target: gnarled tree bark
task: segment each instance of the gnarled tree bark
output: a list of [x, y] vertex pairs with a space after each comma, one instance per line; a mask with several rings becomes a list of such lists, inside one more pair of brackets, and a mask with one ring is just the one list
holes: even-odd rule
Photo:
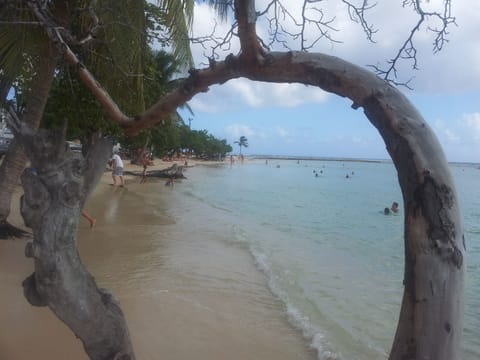
[[81, 210], [88, 195], [93, 189], [100, 178], [111, 154], [112, 144], [110, 140], [92, 136], [86, 148], [85, 156], [71, 152], [66, 144], [64, 131], [50, 131], [40, 130], [36, 133], [20, 121], [13, 121], [12, 126], [18, 138], [22, 142], [31, 161], [31, 168], [27, 168], [22, 175], [22, 181], [25, 193], [21, 200], [21, 212], [27, 226], [33, 229], [33, 241], [26, 243], [25, 256], [34, 258], [35, 272], [23, 281], [24, 293], [28, 301], [34, 306], [48, 306], [80, 338], [89, 357], [96, 360], [110, 360], [115, 359], [130, 360], [135, 358], [124, 316], [115, 298], [107, 290], [98, 288], [93, 278], [83, 265], [77, 250], [76, 235]]
[[[13, 237], [21, 237], [30, 234], [8, 223], [7, 219], [10, 213], [10, 207], [11, 201], [15, 187], [18, 186], [19, 180], [27, 162], [27, 157], [24, 150], [19, 141], [15, 138], [11, 144], [0, 167], [0, 239], [7, 239]], [[59, 59], [54, 47], [48, 44], [40, 56], [37, 72], [28, 101], [27, 110], [22, 119], [33, 128], [38, 128], [41, 121], [48, 96], [54, 77], [54, 71]]]

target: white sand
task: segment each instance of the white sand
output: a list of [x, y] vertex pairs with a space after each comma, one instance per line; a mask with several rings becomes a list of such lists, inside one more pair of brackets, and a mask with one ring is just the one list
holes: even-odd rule
[[[78, 238], [80, 253], [85, 264], [95, 277], [100, 286], [109, 288], [120, 301], [126, 317], [138, 359], [210, 359], [246, 360], [251, 359], [315, 359], [315, 354], [310, 351], [298, 332], [288, 324], [282, 304], [270, 294], [262, 274], [256, 270], [250, 255], [243, 249], [199, 237], [195, 229], [183, 229], [179, 232], [173, 219], [160, 209], [176, 205], [167, 203], [151, 203], [149, 195], [167, 190], [163, 183], [138, 184], [139, 179], [127, 177], [127, 190], [112, 187], [110, 174], [106, 173], [87, 205], [88, 211], [97, 218], [97, 226], [92, 230], [85, 219], [81, 219]], [[36, 308], [29, 305], [23, 297], [21, 281], [33, 271], [32, 261], [23, 256], [24, 240], [0, 241], [0, 278], [3, 293], [0, 297], [0, 360], [18, 360], [87, 359], [80, 342], [63, 323], [56, 318], [48, 308]], [[21, 224], [16, 205], [9, 220], [15, 224]], [[129, 165], [129, 169], [141, 171], [141, 167], [133, 167]], [[161, 163], [158, 167], [172, 165]]]

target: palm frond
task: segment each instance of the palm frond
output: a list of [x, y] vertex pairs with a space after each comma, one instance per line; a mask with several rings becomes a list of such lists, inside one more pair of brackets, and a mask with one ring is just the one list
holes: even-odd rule
[[214, 8], [216, 12], [222, 20], [226, 19], [229, 10], [233, 2], [233, 0], [208, 0], [210, 6]]
[[[127, 113], [134, 114], [144, 111], [145, 103], [143, 95], [143, 69], [145, 62], [146, 41], [145, 30], [145, 5], [143, 0], [113, 1], [97, 1], [96, 13], [102, 22], [102, 30], [96, 34], [96, 41], [83, 55], [84, 61], [111, 96]], [[89, 17], [84, 17], [79, 26], [80, 33], [90, 26], [90, 21]]]
[[26, 96], [29, 86], [29, 82], [35, 73], [35, 63], [44, 52], [46, 46], [50, 46], [50, 43], [44, 31], [36, 21], [35, 16], [23, 2], [7, 2], [0, 10], [0, 79], [1, 87], [8, 86], [17, 81], [22, 81], [24, 89], [24, 96]]
[[164, 24], [172, 38], [174, 57], [181, 63], [186, 64], [191, 67], [193, 64], [193, 58], [191, 52], [189, 35], [193, 22], [194, 0], [158, 0], [157, 4], [163, 12], [164, 20]]

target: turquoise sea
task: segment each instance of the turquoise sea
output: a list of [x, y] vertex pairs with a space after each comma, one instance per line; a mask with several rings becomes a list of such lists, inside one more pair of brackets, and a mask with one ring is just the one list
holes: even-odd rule
[[[175, 201], [179, 203], [176, 216], [187, 214], [190, 222], [206, 224], [203, 231], [214, 233], [229, 245], [240, 247], [251, 253], [258, 268], [264, 273], [271, 291], [283, 304], [289, 320], [318, 352], [318, 359], [368, 360], [366, 359], [387, 359], [396, 327], [403, 288], [403, 214], [401, 194], [393, 164], [387, 161], [379, 162], [310, 160], [250, 160], [245, 163], [212, 167], [197, 166], [186, 171], [187, 178], [175, 187]], [[467, 280], [463, 360], [476, 360], [480, 358], [480, 228], [480, 169], [473, 165], [452, 164], [451, 168], [457, 185], [464, 220], [467, 249]], [[401, 203], [399, 215], [384, 215], [382, 210], [394, 201]]]

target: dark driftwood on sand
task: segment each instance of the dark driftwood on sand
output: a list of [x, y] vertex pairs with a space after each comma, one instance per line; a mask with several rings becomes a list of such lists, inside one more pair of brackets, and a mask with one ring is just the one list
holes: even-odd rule
[[[179, 179], [186, 179], [186, 178], [183, 173], [183, 170], [184, 166], [179, 166], [175, 164], [170, 167], [166, 169], [158, 170], [147, 171], [146, 174], [147, 177], [170, 178]], [[139, 171], [125, 171], [125, 175], [126, 174], [137, 176], [143, 176], [143, 172]]]
[[0, 240], [11, 239], [26, 237], [30, 237], [33, 235], [32, 234], [17, 227], [11, 224], [5, 220], [0, 222]]

